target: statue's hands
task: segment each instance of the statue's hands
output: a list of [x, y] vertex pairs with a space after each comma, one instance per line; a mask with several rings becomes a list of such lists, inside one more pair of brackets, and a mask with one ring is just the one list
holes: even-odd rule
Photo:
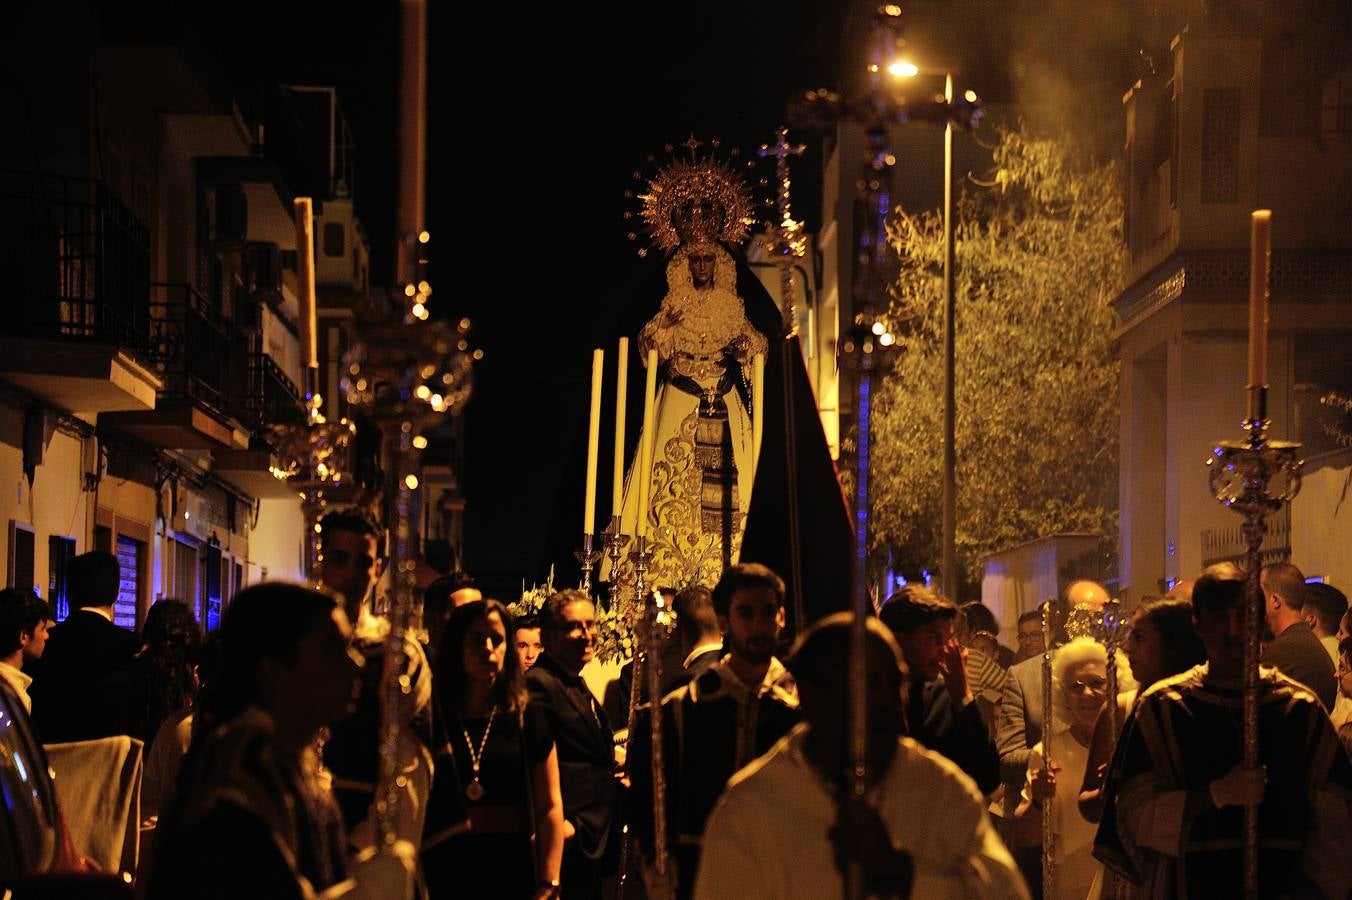
[[745, 335], [738, 335], [729, 343], [725, 349], [725, 355], [741, 360], [746, 358], [751, 349], [751, 340]]

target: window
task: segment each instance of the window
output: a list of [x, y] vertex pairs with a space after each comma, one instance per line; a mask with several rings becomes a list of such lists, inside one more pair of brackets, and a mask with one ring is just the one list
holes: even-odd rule
[[70, 612], [67, 582], [67, 568], [70, 561], [75, 555], [75, 540], [52, 535], [49, 539], [49, 571], [47, 600], [53, 607], [58, 621], [64, 621]]
[[1341, 445], [1334, 435], [1345, 416], [1338, 408], [1323, 404], [1320, 399], [1332, 393], [1352, 397], [1352, 346], [1335, 334], [1311, 332], [1296, 334], [1293, 339], [1295, 365], [1293, 390], [1294, 410], [1294, 437], [1301, 442], [1303, 455], [1308, 458], [1340, 449]]
[[120, 201], [125, 195], [125, 166], [123, 154], [117, 142], [109, 136], [105, 135], [105, 140], [103, 166], [103, 172], [105, 184], [111, 194]]
[[219, 626], [222, 608], [221, 600], [222, 574], [222, 554], [218, 544], [209, 543], [202, 548], [201, 561], [202, 573], [201, 584], [202, 614], [200, 619], [206, 631], [213, 631]]
[[9, 580], [8, 587], [35, 588], [35, 535], [30, 527], [11, 520], [9, 538], [9, 551], [8, 566]]
[[1207, 89], [1203, 95], [1202, 173], [1202, 203], [1232, 203], [1239, 199], [1239, 163], [1241, 95], [1238, 88]]
[[149, 179], [143, 171], [133, 164], [131, 183], [131, 201], [130, 205], [137, 218], [144, 224], [150, 224], [150, 215], [151, 199]]
[[325, 223], [323, 230], [323, 245], [325, 257], [338, 258], [344, 256], [345, 250], [345, 226], [341, 223]]
[[182, 601], [190, 607], [200, 622], [201, 610], [197, 592], [198, 584], [198, 551], [195, 545], [176, 538], [172, 542], [173, 570], [172, 581], [173, 590], [168, 598]]
[[1352, 132], [1352, 66], [1348, 66], [1324, 84], [1322, 95], [1321, 114], [1321, 130], [1325, 133], [1345, 133]]
[[119, 563], [120, 579], [118, 596], [114, 606], [114, 622], [119, 626], [136, 631], [138, 622], [139, 588], [145, 555], [145, 544], [118, 534], [116, 545], [116, 554]]

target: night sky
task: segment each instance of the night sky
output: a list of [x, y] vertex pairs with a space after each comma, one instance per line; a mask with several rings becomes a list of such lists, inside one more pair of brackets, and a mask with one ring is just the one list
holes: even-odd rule
[[[807, 87], [841, 87], [875, 4], [797, 0], [770, 5], [705, 1], [679, 5], [629, 4], [619, 15], [602, 6], [431, 3], [429, 46], [428, 225], [432, 238], [433, 315], [471, 316], [474, 343], [485, 351], [468, 411], [462, 486], [467, 498], [465, 564], [494, 592], [511, 600], [523, 580], [540, 581], [556, 561], [560, 583], [577, 577], [568, 550], [579, 538], [590, 348], [611, 343], [626, 309], [663, 282], [658, 259], [640, 260], [623, 219], [633, 170], [653, 171], [646, 157], [693, 134], [752, 152], [782, 123], [788, 96]], [[917, 54], [954, 67], [989, 102], [1038, 102], [1050, 122], [1088, 132], [1112, 153], [1121, 124], [1120, 97], [1135, 49], [1124, 2], [1106, 3], [1089, 22], [1072, 0], [919, 0], [905, 5], [906, 37]], [[329, 3], [266, 4], [251, 1], [195, 10], [209, 41], [242, 85], [285, 80], [336, 85], [358, 141], [357, 204], [372, 237], [375, 279], [388, 277], [393, 217], [398, 20], [396, 3], [382, 0], [339, 12]], [[795, 212], [814, 229], [820, 222], [821, 135], [798, 134], [810, 151], [795, 167]], [[602, 472], [608, 471], [609, 446], [603, 437]]]
[[[581, 19], [556, 9], [522, 25], [508, 7], [451, 25], [432, 23], [437, 39], [450, 26], [457, 46], [489, 47], [489, 63], [432, 69], [429, 211], [434, 234], [455, 231], [454, 247], [437, 246], [438, 285], [449, 281], [475, 323], [474, 336], [487, 355], [476, 371], [476, 394], [467, 413], [467, 565], [505, 592], [544, 577], [556, 559], [561, 583], [577, 577], [568, 550], [579, 540], [590, 347], [605, 345], [610, 359], [619, 318], [662, 277], [657, 256], [640, 261], [622, 215], [635, 206], [624, 198], [634, 169], [651, 170], [644, 160], [693, 134], [752, 151], [781, 123], [788, 85], [814, 86], [833, 80], [843, 15], [829, 3], [782, 3], [783, 19], [764, 23], [760, 5], [707, 3], [602, 22], [596, 14]], [[802, 163], [802, 211], [816, 211], [810, 175], [820, 168], [820, 155]], [[610, 447], [603, 438], [602, 473], [609, 472]], [[610, 493], [602, 489], [601, 517]]]

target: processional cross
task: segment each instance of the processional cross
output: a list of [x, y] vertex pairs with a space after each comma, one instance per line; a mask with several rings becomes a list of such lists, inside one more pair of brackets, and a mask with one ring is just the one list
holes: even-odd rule
[[[854, 615], [850, 647], [850, 722], [851, 796], [862, 800], [869, 782], [867, 762], [866, 655], [866, 616], [871, 610], [867, 579], [871, 397], [874, 376], [885, 366], [895, 341], [879, 317], [875, 298], [882, 296], [886, 254], [886, 217], [891, 211], [890, 197], [884, 185], [887, 173], [896, 161], [890, 145], [888, 128], [912, 121], [926, 121], [970, 129], [978, 123], [982, 110], [972, 93], [958, 100], [943, 96], [914, 103], [885, 82], [892, 56], [901, 45], [899, 7], [887, 4], [874, 15], [869, 66], [870, 89], [856, 100], [847, 100], [837, 93], [823, 89], [802, 94], [790, 107], [790, 119], [802, 127], [833, 128], [846, 123], [863, 126], [868, 147], [859, 177], [857, 202], [867, 214], [859, 218], [866, 234], [855, 236], [857, 270], [853, 274], [854, 323], [841, 337], [839, 348], [841, 364], [856, 374], [855, 400], [857, 436], [854, 518], [854, 567], [852, 591]], [[863, 871], [853, 863], [846, 875], [846, 897], [864, 897]]]

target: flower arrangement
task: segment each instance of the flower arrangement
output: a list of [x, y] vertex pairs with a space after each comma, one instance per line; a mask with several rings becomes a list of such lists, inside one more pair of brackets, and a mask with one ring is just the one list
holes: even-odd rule
[[548, 597], [557, 591], [553, 584], [554, 572], [552, 566], [545, 582], [527, 588], [524, 579], [522, 593], [519, 599], [506, 605], [508, 610], [515, 619], [525, 615], [537, 615]]

